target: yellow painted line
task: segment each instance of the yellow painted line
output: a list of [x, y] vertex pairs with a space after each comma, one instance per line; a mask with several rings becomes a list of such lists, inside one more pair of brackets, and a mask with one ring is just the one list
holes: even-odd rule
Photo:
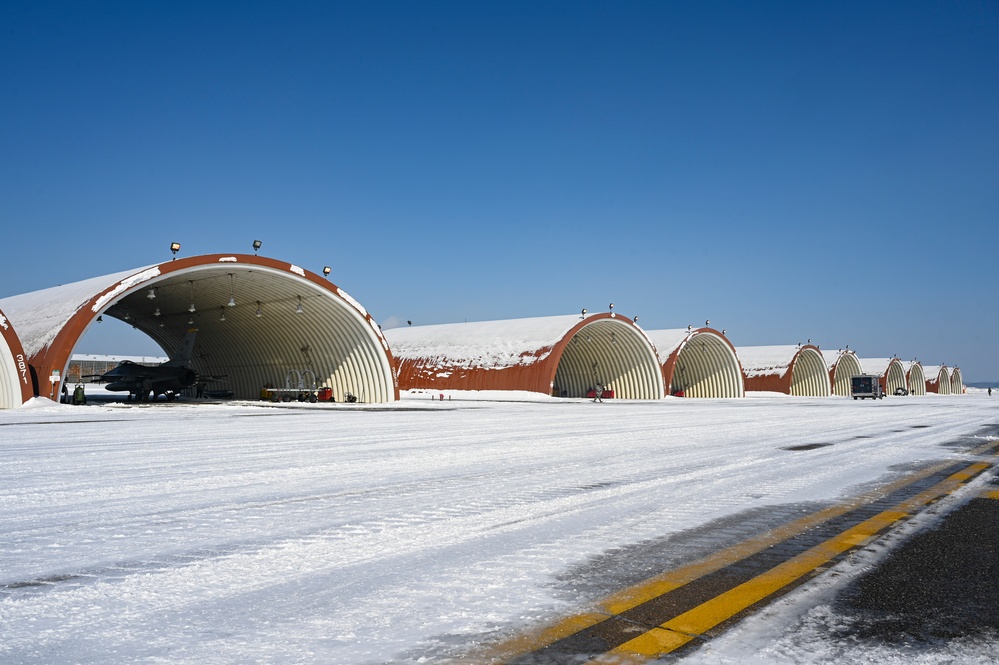
[[905, 518], [915, 509], [953, 491], [969, 478], [990, 466], [984, 463], [978, 463], [952, 475], [929, 489], [867, 520], [690, 610], [661, 625], [656, 629], [625, 643], [608, 653], [629, 656], [629, 662], [639, 662], [643, 658], [652, 658], [671, 652], [714, 627], [816, 569], [841, 554], [867, 541], [896, 522]]
[[[710, 629], [814, 570], [837, 556], [878, 533], [907, 515], [897, 511], [886, 511], [789, 560], [661, 625], [662, 629], [692, 638], [703, 634]], [[643, 635], [620, 646], [610, 653], [622, 652], [652, 657], [668, 652], [662, 651], [661, 637], [648, 639]]]
[[843, 503], [826, 508], [788, 523], [758, 536], [718, 551], [700, 560], [657, 576], [608, 597], [592, 611], [568, 617], [552, 625], [513, 638], [479, 655], [483, 663], [508, 660], [517, 655], [535, 651], [637, 606], [797, 535], [815, 526], [880, 498], [931, 475], [954, 463], [950, 461], [938, 463]]
[[984, 498], [990, 499], [999, 500], [999, 490], [992, 490], [988, 491], [984, 491], [979, 497]]
[[[724, 549], [702, 560], [652, 578], [609, 597], [598, 608], [609, 615], [619, 614], [690, 582], [801, 533], [809, 528], [879, 499], [901, 488], [934, 474], [954, 462], [941, 462], [854, 498], [849, 501], [821, 510], [738, 544]], [[949, 477], [944, 483], [957, 479], [961, 482], [987, 468], [990, 464], [978, 463]], [[938, 485], [917, 495], [908, 501], [920, 506], [926, 502], [925, 495], [935, 492]], [[979, 454], [997, 448], [993, 442], [972, 450], [971, 454]]]
[[[802, 533], [808, 529], [886, 496], [895, 491], [936, 473], [953, 464], [952, 460], [938, 463], [846, 501], [790, 522], [758, 536], [718, 551], [700, 560], [657, 576], [609, 596], [590, 611], [565, 618], [551, 625], [522, 634], [478, 653], [474, 662], [481, 663], [503, 662], [519, 655], [539, 650], [559, 640], [593, 626], [617, 614], [623, 613], [648, 601]], [[970, 450], [968, 455], [979, 455], [989, 452], [999, 456], [998, 444], [993, 441]], [[670, 631], [653, 631], [671, 634], [660, 636], [665, 643], [672, 644], [681, 639]], [[688, 635], [675, 649], [694, 638]], [[614, 660], [624, 663], [628, 660]]]

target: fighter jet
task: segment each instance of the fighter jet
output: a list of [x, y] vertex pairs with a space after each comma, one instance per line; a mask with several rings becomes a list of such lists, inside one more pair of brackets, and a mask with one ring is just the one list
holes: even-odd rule
[[160, 395], [165, 395], [168, 400], [172, 400], [180, 390], [196, 385], [200, 376], [189, 366], [197, 330], [193, 328], [188, 330], [180, 349], [173, 359], [159, 365], [145, 365], [126, 360], [102, 375], [93, 375], [84, 378], [94, 378], [98, 382], [108, 382], [106, 389], [110, 391], [128, 391], [130, 399], [134, 398], [141, 401], [154, 400]]

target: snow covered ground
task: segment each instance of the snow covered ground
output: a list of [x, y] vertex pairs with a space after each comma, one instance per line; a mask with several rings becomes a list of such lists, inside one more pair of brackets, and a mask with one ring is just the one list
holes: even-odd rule
[[[701, 554], [694, 545], [662, 552], [689, 533], [712, 532], [712, 525], [741, 523], [743, 515], [784, 517], [857, 492], [929, 461], [960, 458], [954, 440], [985, 437], [985, 425], [999, 423], [999, 401], [975, 390], [964, 396], [903, 397], [872, 401], [765, 396], [742, 400], [582, 401], [514, 394], [514, 401], [491, 401], [488, 394], [412, 395], [395, 405], [254, 404], [56, 405], [43, 400], [0, 414], [0, 663], [379, 663], [440, 662], [582, 608], [638, 574], [653, 575], [657, 566]], [[832, 584], [828, 575], [804, 587], [691, 656], [699, 662], [850, 662], [850, 651], [822, 642], [822, 603]], [[829, 444], [808, 450], [785, 450], [801, 444]], [[976, 656], [990, 656], [980, 644], [970, 646]]]

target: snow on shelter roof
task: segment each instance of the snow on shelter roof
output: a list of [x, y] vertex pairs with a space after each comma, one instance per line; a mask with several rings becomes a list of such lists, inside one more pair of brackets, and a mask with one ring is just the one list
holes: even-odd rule
[[585, 318], [578, 314], [546, 317], [430, 325], [389, 329], [384, 331], [395, 357], [400, 360], [432, 358], [460, 366], [499, 368], [533, 364], [547, 357], [548, 353], [543, 351], [552, 347]]
[[794, 345], [775, 345], [767, 346], [737, 347], [737, 352], [744, 374], [748, 377], [771, 375], [784, 376], [802, 347]]
[[0, 306], [15, 323], [26, 354], [31, 357], [50, 345], [71, 317], [88, 303], [95, 295], [133, 276], [145, 276], [153, 266], [107, 275], [0, 299]]
[[662, 361], [663, 361], [692, 336], [697, 331], [693, 329], [680, 328], [682, 329], [670, 329], [646, 331], [646, 334], [654, 345]]
[[861, 358], [861, 364], [866, 374], [880, 376], [884, 375], [893, 361], [898, 361], [894, 358]]

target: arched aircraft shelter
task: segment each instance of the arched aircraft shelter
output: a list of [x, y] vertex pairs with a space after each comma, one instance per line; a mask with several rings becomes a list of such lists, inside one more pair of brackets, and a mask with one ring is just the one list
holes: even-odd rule
[[852, 391], [852, 376], [864, 374], [861, 365], [855, 353], [848, 350], [826, 351], [821, 351], [828, 367], [833, 395], [849, 397]]
[[337, 286], [318, 275], [294, 265], [255, 255], [209, 255], [187, 258], [4, 299], [0, 304], [16, 322], [30, 363], [37, 375], [39, 395], [56, 398], [59, 388], [54, 373], [65, 376], [73, 348], [89, 327], [107, 315], [122, 320], [148, 335], [174, 358], [188, 330], [197, 329], [191, 367], [202, 377], [214, 377], [238, 399], [256, 399], [265, 385], [283, 388], [290, 370], [313, 372], [318, 386], [330, 386], [337, 402], [349, 391], [363, 402], [386, 402], [398, 399], [391, 353], [377, 325], [363, 307]]
[[613, 391], [617, 399], [661, 399], [664, 395], [662, 375], [654, 348], [644, 333], [631, 319], [610, 312], [604, 313], [420, 326], [393, 329], [385, 331], [398, 365], [399, 387], [404, 390], [519, 390], [569, 397], [583, 397], [599, 383]]
[[681, 391], [685, 397], [718, 398], [731, 398], [744, 397], [745, 391], [742, 372], [735, 349], [723, 333], [709, 328], [687, 329], [650, 330], [645, 332], [655, 346], [660, 358], [667, 393], [673, 395]]
[[911, 395], [926, 395], [926, 381], [922, 366], [918, 361], [908, 361], [902, 363], [905, 373], [907, 389]]
[[942, 394], [947, 395], [951, 394], [951, 384], [949, 370], [944, 366], [926, 366], [923, 368], [926, 381], [926, 389], [928, 393]]
[[830, 376], [821, 352], [817, 346], [808, 344], [797, 346], [772, 346], [738, 347], [737, 352], [744, 374], [746, 391], [780, 392], [791, 396], [826, 397], [831, 394]]
[[906, 388], [906, 374], [902, 362], [897, 358], [861, 358], [860, 362], [866, 374], [880, 377], [879, 381], [886, 395], [893, 395], [898, 388]]
[[18, 407], [33, 396], [33, 385], [26, 356], [19, 338], [10, 322], [6, 317], [3, 311], [0, 311], [0, 409]]
[[957, 394], [959, 395], [964, 393], [963, 377], [960, 368], [955, 367], [950, 370], [950, 384], [951, 394]]

